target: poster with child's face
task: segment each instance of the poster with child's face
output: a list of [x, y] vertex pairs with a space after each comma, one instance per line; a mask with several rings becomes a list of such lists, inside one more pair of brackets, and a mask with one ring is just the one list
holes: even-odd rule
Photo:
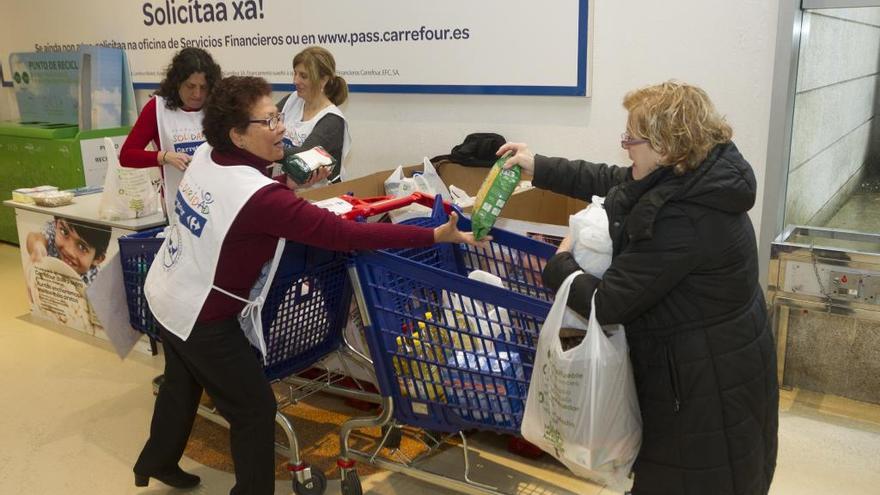
[[22, 262], [32, 314], [93, 335], [102, 328], [86, 295], [86, 288], [94, 280], [104, 261], [114, 254], [108, 252], [112, 246], [115, 252], [117, 244], [110, 228], [87, 222], [26, 211], [17, 210], [17, 221]]

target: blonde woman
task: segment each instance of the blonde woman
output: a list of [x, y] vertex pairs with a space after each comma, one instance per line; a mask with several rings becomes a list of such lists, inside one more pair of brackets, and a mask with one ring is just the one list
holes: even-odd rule
[[348, 96], [348, 87], [346, 81], [336, 74], [336, 63], [331, 53], [322, 47], [314, 46], [304, 49], [293, 58], [294, 83], [296, 91], [282, 99], [276, 106], [284, 116], [285, 133], [284, 140], [285, 146], [297, 152], [321, 146], [336, 159], [336, 166], [329, 174], [330, 182], [336, 182], [345, 178], [345, 170], [342, 164], [350, 149], [351, 139], [347, 121], [338, 106], [344, 103]]
[[[629, 114], [621, 143], [633, 164], [625, 167], [533, 155], [523, 143], [506, 143], [498, 152], [516, 152], [507, 164], [518, 164], [534, 175], [533, 185], [581, 199], [604, 196], [613, 248], [612, 264], [601, 279], [585, 274], [576, 277], [567, 305], [588, 318], [594, 291], [598, 322], [625, 324], [643, 422], [643, 443], [634, 467], [633, 495], [660, 494], [698, 495], [711, 494], [759, 495], [768, 493], [776, 465], [778, 414], [778, 396], [774, 347], [767, 323], [766, 305], [759, 282], [755, 233], [747, 213], [755, 202], [756, 182], [752, 169], [731, 140], [732, 131], [701, 88], [672, 81], [632, 91], [622, 101]], [[567, 238], [544, 270], [544, 283], [555, 290], [578, 267], [570, 252], [571, 241]]]

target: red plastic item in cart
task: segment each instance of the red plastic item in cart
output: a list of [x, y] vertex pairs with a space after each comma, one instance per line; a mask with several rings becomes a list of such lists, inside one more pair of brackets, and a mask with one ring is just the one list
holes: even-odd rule
[[[411, 194], [413, 195], [398, 198], [393, 196], [383, 196], [364, 198], [359, 198], [349, 195], [342, 195], [340, 198], [351, 204], [354, 209], [340, 216], [346, 219], [353, 220], [359, 218], [366, 218], [393, 210], [416, 203], [430, 208], [434, 206], [435, 196], [417, 192]], [[444, 201], [444, 208], [447, 214], [452, 213], [452, 205]]]

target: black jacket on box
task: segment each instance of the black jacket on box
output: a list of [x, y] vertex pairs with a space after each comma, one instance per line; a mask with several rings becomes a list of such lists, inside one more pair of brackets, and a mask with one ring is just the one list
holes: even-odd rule
[[[594, 195], [604, 196], [613, 246], [613, 261], [601, 280], [586, 274], [575, 279], [568, 306], [588, 318], [592, 294], [595, 289], [597, 317], [601, 324], [621, 323], [625, 325], [643, 423], [643, 443], [634, 468], [633, 495], [766, 495], [774, 474], [777, 452], [778, 398], [776, 357], [763, 294], [760, 286], [755, 233], [747, 213], [755, 202], [756, 182], [753, 171], [732, 142], [716, 146], [697, 169], [677, 177], [670, 167], [660, 167], [639, 182], [632, 179], [630, 168], [536, 156], [534, 186], [588, 200]], [[544, 272], [545, 285], [555, 290], [578, 266], [569, 252], [552, 257]]]

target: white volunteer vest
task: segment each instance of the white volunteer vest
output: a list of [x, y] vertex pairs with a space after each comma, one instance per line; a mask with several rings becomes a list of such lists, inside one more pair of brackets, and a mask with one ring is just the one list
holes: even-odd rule
[[267, 281], [259, 296], [253, 302], [243, 299], [213, 285], [222, 244], [233, 222], [241, 209], [258, 190], [275, 182], [250, 166], [221, 166], [210, 160], [211, 146], [203, 143], [197, 150], [180, 184], [166, 237], [148, 272], [144, 290], [151, 311], [158, 322], [169, 331], [184, 340], [189, 337], [198, 315], [212, 288], [248, 303], [241, 315], [253, 321], [253, 329], [246, 331], [249, 340], [266, 355], [259, 315], [263, 299], [271, 283], [285, 241], [280, 238]]
[[344, 164], [351, 147], [351, 139], [347, 120], [339, 108], [332, 104], [318, 112], [310, 121], [302, 121], [305, 101], [293, 92], [286, 101], [283, 108], [285, 132], [284, 141], [286, 146], [301, 146], [313, 130], [316, 124], [327, 114], [335, 114], [345, 121], [342, 153], [341, 158], [343, 162], [340, 166], [340, 178], [344, 181], [347, 177]]
[[[203, 110], [188, 112], [179, 109], [171, 110], [165, 107], [166, 98], [155, 96], [157, 123], [160, 140], [159, 149], [163, 151], [185, 153], [192, 156], [197, 148], [205, 141], [202, 124], [203, 116]], [[173, 166], [164, 165], [163, 170], [165, 193], [166, 213], [170, 219], [174, 211], [174, 205], [178, 186], [183, 173]]]

